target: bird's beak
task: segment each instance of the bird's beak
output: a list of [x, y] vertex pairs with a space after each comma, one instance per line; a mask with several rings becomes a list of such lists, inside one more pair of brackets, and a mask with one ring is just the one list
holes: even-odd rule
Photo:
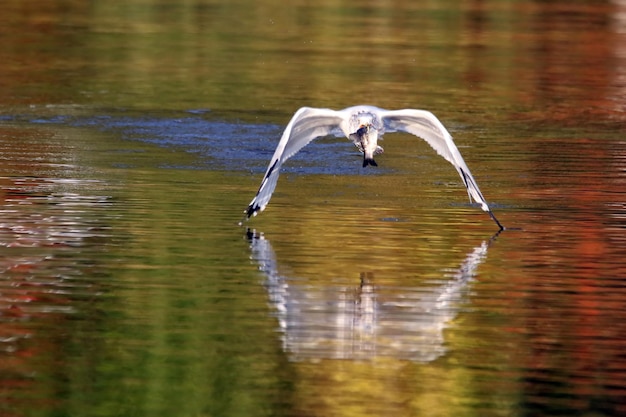
[[360, 126], [356, 133], [361, 136], [368, 132], [369, 130], [370, 125], [360, 125]]

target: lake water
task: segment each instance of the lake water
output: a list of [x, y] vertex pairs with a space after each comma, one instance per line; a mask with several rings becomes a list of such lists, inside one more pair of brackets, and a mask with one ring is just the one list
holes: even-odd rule
[[[9, 0], [0, 17], [0, 416], [618, 416], [626, 413], [626, 5], [625, 1], [410, 1], [232, 2], [162, 0], [25, 2]], [[326, 138], [310, 145], [287, 163], [267, 211], [240, 226], [243, 212], [254, 195], [285, 125], [300, 106], [339, 108], [365, 103], [387, 108], [422, 108], [434, 112], [449, 129], [500, 222], [514, 229], [499, 233], [488, 215], [470, 203], [455, 170], [419, 139], [403, 134], [386, 135], [377, 168], [362, 168], [360, 153], [346, 139]]]

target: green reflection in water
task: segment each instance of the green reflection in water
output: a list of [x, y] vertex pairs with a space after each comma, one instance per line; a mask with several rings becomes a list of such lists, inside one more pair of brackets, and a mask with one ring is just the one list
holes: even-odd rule
[[[195, 169], [193, 155], [116, 138], [90, 129], [54, 125], [25, 129], [24, 136], [43, 140], [50, 161], [62, 154], [71, 155], [73, 169], [57, 171], [56, 176], [99, 178], [98, 186], [73, 189], [76, 194], [107, 194], [108, 206], [78, 214], [74, 221], [81, 224], [95, 217], [106, 223], [106, 239], [80, 246], [77, 251], [66, 254], [62, 265], [80, 262], [82, 279], [95, 288], [86, 300], [69, 293], [77, 313], [64, 316], [44, 316], [37, 321], [36, 340], [46, 340], [51, 346], [32, 361], [38, 368], [26, 398], [21, 397], [20, 406], [36, 414], [50, 407], [45, 401], [53, 400], [56, 411], [92, 415], [275, 415], [299, 413], [357, 415], [367, 410], [417, 412], [430, 405], [450, 412], [445, 400], [463, 378], [464, 368], [451, 373], [447, 361], [438, 361], [429, 368], [392, 358], [365, 364], [330, 361], [291, 363], [281, 345], [261, 277], [252, 261], [243, 229], [236, 225], [259, 178]], [[447, 268], [457, 267], [470, 249], [482, 240], [491, 223], [470, 233], [477, 239], [469, 243], [457, 232], [467, 220], [462, 214], [475, 209], [436, 202], [450, 197], [444, 191], [439, 200], [424, 198], [417, 213], [414, 198], [402, 198], [409, 188], [419, 195], [430, 184], [401, 178], [393, 188], [384, 182], [393, 179], [384, 176], [318, 176], [286, 178], [273, 210], [263, 214], [262, 227], [278, 239], [277, 252], [296, 276], [309, 277], [316, 286], [337, 278], [358, 282], [359, 273], [372, 270], [381, 283], [392, 286], [416, 285], [415, 280], [441, 281]], [[427, 390], [410, 388], [413, 373], [419, 379], [433, 372], [441, 376], [428, 385], [448, 387], [429, 400]], [[420, 232], [419, 224], [441, 224], [436, 235]], [[352, 209], [369, 200], [369, 211], [356, 216]], [[49, 137], [55, 137], [65, 148], [50, 147]], [[160, 169], [164, 162], [189, 169]], [[403, 387], [392, 390], [381, 389], [395, 381]], [[464, 191], [459, 187], [457, 198], [465, 199]], [[398, 218], [402, 222], [388, 222], [382, 218]], [[381, 191], [372, 197], [369, 186]], [[473, 217], [483, 218], [478, 209]]]
[[451, 113], [457, 121], [476, 122], [476, 114], [488, 124], [501, 118], [516, 119], [520, 116], [552, 122], [590, 117], [585, 108], [602, 117], [622, 110], [616, 99], [621, 95], [620, 49], [622, 41], [617, 22], [620, 10], [609, 1], [590, 4], [539, 4], [523, 1], [497, 2], [409, 2], [378, 3], [365, 0], [348, 4], [332, 0], [313, 5], [303, 2], [284, 4], [241, 0], [217, 4], [211, 1], [182, 2], [161, 0], [114, 3], [96, 0], [87, 7], [81, 1], [51, 2], [45, 6], [9, 1], [0, 18], [0, 32], [4, 37], [0, 49], [2, 88], [0, 102], [12, 105], [63, 103], [140, 109], [175, 110], [201, 108], [253, 118], [265, 112], [275, 123], [304, 105], [337, 108], [364, 103], [389, 108], [426, 108], [444, 119]]
[[[35, 201], [2, 221], [30, 227], [33, 214], [56, 217], [71, 194], [105, 196], [106, 204], [82, 212], [60, 229], [105, 227], [106, 232], [77, 246], [3, 248], [4, 261], [18, 268], [3, 270], [3, 295], [36, 275], [36, 284], [55, 291], [17, 291], [17, 295], [40, 295], [40, 301], [14, 302], [28, 314], [8, 308], [1, 318], [3, 335], [26, 334], [15, 343], [3, 340], [3, 407], [12, 415], [273, 415], [362, 415], [371, 410], [377, 414], [508, 415], [516, 413], [570, 414], [583, 412], [611, 414], [622, 404], [623, 288], [605, 277], [623, 276], [623, 144], [623, 27], [617, 2], [484, 2], [306, 3], [133, 1], [129, 2], [26, 2], [14, 0], [5, 3], [0, 18], [0, 100], [3, 117], [31, 108], [34, 113], [79, 114], [129, 108], [133, 111], [208, 108], [218, 117], [283, 124], [302, 104], [338, 108], [365, 102], [391, 108], [420, 107], [434, 111], [450, 127], [488, 199], [504, 204], [507, 217], [530, 229], [520, 237], [506, 235], [492, 248], [469, 312], [445, 335], [452, 353], [426, 366], [395, 361], [290, 363], [282, 352], [256, 267], [250, 263], [247, 245], [235, 223], [260, 180], [237, 173], [212, 173], [159, 166], [199, 167], [187, 154], [114, 139], [90, 129], [41, 128], [20, 134], [2, 132], [10, 150], [22, 143], [29, 147], [15, 162], [1, 165], [7, 177], [97, 179], [97, 185], [75, 182], [12, 197], [10, 203]], [[377, 192], [373, 196], [362, 177], [285, 175], [267, 212], [254, 223], [274, 241], [278, 257], [298, 276], [306, 276], [320, 285], [331, 277], [350, 279], [366, 269], [389, 284], [439, 279], [443, 270], [456, 267], [468, 250], [486, 237], [491, 226], [480, 211], [463, 206], [465, 195], [436, 158], [412, 158], [421, 153], [419, 146], [391, 136], [385, 141], [385, 165], [396, 172], [367, 180]], [[94, 290], [71, 290], [65, 300], [55, 292], [68, 275]], [[358, 255], [370, 248], [377, 252], [364, 261]], [[58, 307], [68, 303], [76, 310], [71, 315]], [[399, 219], [401, 223], [380, 222], [381, 217]], [[369, 211], [353, 215], [366, 201]], [[42, 152], [46, 163], [32, 166]], [[50, 190], [61, 193], [48, 201]]]
[[[94, 389], [90, 401], [100, 398], [102, 411], [112, 416], [121, 411], [141, 415], [270, 415], [281, 411], [281, 404], [290, 400], [282, 388], [288, 383], [290, 371], [273, 336], [273, 321], [268, 317], [264, 291], [254, 278], [253, 267], [246, 262], [245, 246], [238, 228], [233, 220], [231, 208], [239, 203], [239, 188], [237, 176], [226, 179], [222, 173], [192, 170], [146, 168], [130, 170], [124, 177], [124, 186], [115, 196], [119, 199], [121, 214], [113, 229], [124, 232], [125, 239], [109, 252], [108, 272], [117, 287], [111, 301], [118, 316], [104, 323], [106, 336], [103, 341], [108, 355], [94, 360], [99, 366], [83, 377], [103, 381], [105, 386]], [[151, 148], [151, 161], [169, 157], [169, 152]]]
[[[91, 130], [55, 126], [35, 128], [15, 126], [3, 130], [6, 150], [19, 134], [28, 139], [14, 155], [28, 154], [28, 160], [3, 172], [13, 176], [28, 174], [30, 179], [19, 180], [21, 202], [16, 206], [11, 198], [5, 206], [12, 215], [3, 223], [23, 227], [31, 211], [45, 221], [35, 226], [42, 241], [33, 236], [30, 249], [9, 248], [15, 264], [25, 256], [42, 261], [26, 263], [32, 284], [17, 294], [31, 295], [28, 288], [41, 285], [30, 276], [41, 270], [42, 277], [59, 274], [58, 281], [46, 285], [60, 294], [56, 299], [46, 295], [45, 288], [33, 303], [18, 303], [12, 310], [24, 323], [2, 320], [0, 328], [11, 337], [26, 332], [31, 335], [15, 345], [16, 352], [4, 356], [12, 359], [27, 354], [31, 358], [7, 366], [16, 379], [29, 387], [21, 390], [8, 378], [1, 379], [9, 400], [6, 404], [9, 414], [46, 415], [52, 407], [62, 414], [109, 415], [274, 415], [287, 406], [290, 370], [275, 339], [273, 321], [267, 314], [265, 293], [250, 264], [241, 231], [232, 217], [232, 207], [239, 204], [241, 176], [189, 169], [158, 169], [163, 159], [184, 167], [193, 160], [189, 155], [131, 142], [123, 142]], [[68, 236], [54, 245], [47, 245], [49, 233], [76, 233], [84, 228], [85, 240], [68, 241]], [[89, 195], [104, 195], [105, 206], [90, 204]], [[14, 266], [7, 278], [19, 285], [19, 270]], [[63, 160], [72, 164], [51, 164]], [[71, 251], [64, 242], [72, 242]]]

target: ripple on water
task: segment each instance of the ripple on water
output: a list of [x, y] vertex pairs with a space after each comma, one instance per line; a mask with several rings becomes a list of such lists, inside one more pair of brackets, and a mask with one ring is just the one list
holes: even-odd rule
[[103, 239], [107, 239], [109, 232], [103, 216], [93, 215], [111, 204], [109, 196], [92, 193], [103, 188], [101, 181], [62, 178], [41, 178], [29, 177], [0, 177], [0, 192], [2, 196], [0, 231], [0, 245], [4, 253], [0, 260], [0, 351], [15, 353], [22, 349], [32, 349], [23, 343], [34, 336], [37, 329], [59, 316], [79, 313], [74, 302], [79, 299], [89, 299], [97, 296], [100, 290], [89, 271], [93, 262], [89, 254]]

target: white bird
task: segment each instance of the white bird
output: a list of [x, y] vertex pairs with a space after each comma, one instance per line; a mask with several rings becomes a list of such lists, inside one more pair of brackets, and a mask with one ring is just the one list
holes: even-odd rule
[[455, 167], [466, 187], [470, 199], [480, 204], [482, 209], [489, 214], [501, 230], [505, 229], [494, 216], [454, 142], [451, 135], [442, 124], [431, 112], [413, 109], [387, 110], [372, 106], [360, 105], [337, 111], [329, 109], [303, 107], [296, 112], [287, 126], [274, 153], [257, 193], [245, 211], [248, 218], [265, 209], [276, 186], [281, 165], [314, 139], [331, 135], [344, 136], [351, 140], [364, 155], [363, 168], [369, 165], [378, 166], [373, 157], [384, 150], [377, 143], [384, 133], [399, 132], [407, 132], [423, 139], [441, 156]]

